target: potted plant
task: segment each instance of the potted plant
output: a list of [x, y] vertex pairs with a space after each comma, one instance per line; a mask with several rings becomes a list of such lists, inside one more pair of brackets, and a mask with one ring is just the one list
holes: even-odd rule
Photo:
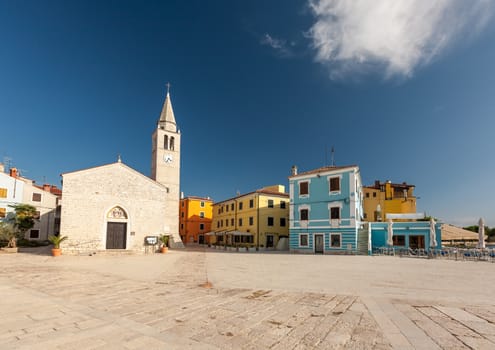
[[14, 253], [18, 252], [17, 243], [18, 239], [22, 237], [23, 233], [15, 229], [14, 225], [8, 223], [0, 222], [0, 239], [7, 241], [7, 246], [1, 249], [7, 252]]
[[68, 237], [67, 236], [63, 236], [57, 235], [59, 236], [51, 235], [48, 238], [48, 239], [53, 245], [52, 252], [52, 256], [56, 257], [61, 255], [61, 251], [60, 246], [61, 242], [65, 241]]
[[168, 250], [168, 246], [169, 236], [167, 235], [161, 235], [159, 238], [159, 239], [162, 244], [161, 249], [161, 253], [166, 253]]

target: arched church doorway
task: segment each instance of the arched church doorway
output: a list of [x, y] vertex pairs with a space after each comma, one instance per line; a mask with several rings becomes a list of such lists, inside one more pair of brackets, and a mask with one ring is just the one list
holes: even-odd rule
[[128, 217], [126, 212], [120, 207], [116, 206], [110, 210], [107, 214], [106, 244], [106, 249], [126, 249], [127, 231], [127, 221]]

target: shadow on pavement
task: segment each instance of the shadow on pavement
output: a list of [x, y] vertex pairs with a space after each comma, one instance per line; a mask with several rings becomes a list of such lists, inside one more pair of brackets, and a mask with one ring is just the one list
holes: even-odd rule
[[18, 249], [18, 253], [30, 254], [37, 255], [42, 255], [51, 256], [51, 251], [52, 247], [53, 246], [49, 245], [48, 246], [32, 247], [19, 247]]

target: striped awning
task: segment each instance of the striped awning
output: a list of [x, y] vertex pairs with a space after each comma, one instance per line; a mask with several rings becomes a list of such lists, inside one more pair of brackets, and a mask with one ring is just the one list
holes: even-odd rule
[[228, 235], [241, 236], [252, 236], [253, 234], [248, 232], [234, 231], [228, 231], [227, 233]]
[[221, 231], [223, 232], [216, 232], [213, 231], [205, 233], [206, 236], [221, 236], [225, 234], [227, 232]]

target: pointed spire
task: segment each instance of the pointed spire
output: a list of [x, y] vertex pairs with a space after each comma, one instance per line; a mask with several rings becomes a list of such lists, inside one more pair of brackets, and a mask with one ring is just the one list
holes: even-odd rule
[[177, 128], [176, 124], [173, 110], [171, 102], [169, 90], [170, 90], [170, 83], [167, 83], [167, 92], [158, 124], [159, 127], [168, 131], [177, 132]]

